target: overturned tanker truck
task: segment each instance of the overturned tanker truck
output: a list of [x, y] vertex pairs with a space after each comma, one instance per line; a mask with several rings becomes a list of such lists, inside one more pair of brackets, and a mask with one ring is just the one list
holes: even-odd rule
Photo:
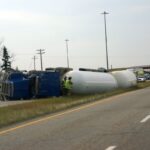
[[72, 81], [73, 85], [71, 93], [76, 94], [91, 94], [100, 93], [104, 92], [111, 91], [119, 87], [122, 88], [126, 88], [137, 85], [136, 84], [136, 79], [135, 74], [129, 71], [122, 71], [111, 73], [104, 71], [103, 72], [98, 70], [89, 69], [85, 69], [73, 70], [69, 68], [63, 68], [59, 67], [61, 68], [50, 68], [45, 71], [31, 71], [26, 74], [23, 73], [18, 71], [11, 71], [3, 73], [2, 71], [0, 74], [0, 99], [3, 100], [7, 99], [10, 100], [19, 100], [24, 99], [41, 98], [55, 96], [60, 96], [62, 95], [62, 91], [61, 82], [64, 77], [72, 77]]

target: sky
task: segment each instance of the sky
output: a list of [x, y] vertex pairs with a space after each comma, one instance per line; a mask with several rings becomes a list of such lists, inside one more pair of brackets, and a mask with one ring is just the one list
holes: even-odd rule
[[68, 39], [69, 66], [75, 69], [81, 68], [91, 68], [96, 69], [100, 67], [106, 68], [105, 30], [104, 29], [104, 17], [101, 13], [105, 11], [110, 13], [106, 16], [107, 26], [108, 50], [109, 68], [114, 68], [135, 66], [144, 65], [150, 65], [150, 0], [0, 0], [0, 34], [1, 48], [5, 45], [8, 49], [10, 55], [13, 55], [12, 67], [15, 68], [17, 67], [21, 70], [30, 70], [34, 69], [34, 61], [33, 57], [36, 56], [36, 69], [40, 71], [40, 57], [37, 50], [44, 48], [45, 52], [43, 55], [43, 68], [52, 67], [67, 67], [67, 56], [65, 39]]

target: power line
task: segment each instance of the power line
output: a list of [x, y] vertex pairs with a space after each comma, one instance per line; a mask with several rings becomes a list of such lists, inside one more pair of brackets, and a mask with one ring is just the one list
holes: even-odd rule
[[36, 51], [39, 51], [39, 53], [36, 53], [40, 55], [41, 68], [41, 71], [43, 71], [43, 63], [42, 56], [45, 52], [44, 51], [46, 50], [42, 49], [40, 49]]

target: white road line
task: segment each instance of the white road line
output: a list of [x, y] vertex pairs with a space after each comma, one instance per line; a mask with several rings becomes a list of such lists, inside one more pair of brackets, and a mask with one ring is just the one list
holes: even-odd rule
[[150, 119], [150, 115], [147, 116], [139, 122], [144, 123]]
[[107, 150], [113, 150], [118, 147], [116, 146], [111, 146], [106, 149]]

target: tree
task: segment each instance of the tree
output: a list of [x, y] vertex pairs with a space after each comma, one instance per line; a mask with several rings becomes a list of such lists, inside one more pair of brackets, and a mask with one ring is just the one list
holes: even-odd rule
[[2, 70], [5, 70], [6, 72], [6, 70], [11, 68], [11, 60], [10, 62], [11, 57], [9, 56], [7, 48], [4, 46], [2, 49], [3, 54], [2, 58], [3, 64], [1, 66]]

